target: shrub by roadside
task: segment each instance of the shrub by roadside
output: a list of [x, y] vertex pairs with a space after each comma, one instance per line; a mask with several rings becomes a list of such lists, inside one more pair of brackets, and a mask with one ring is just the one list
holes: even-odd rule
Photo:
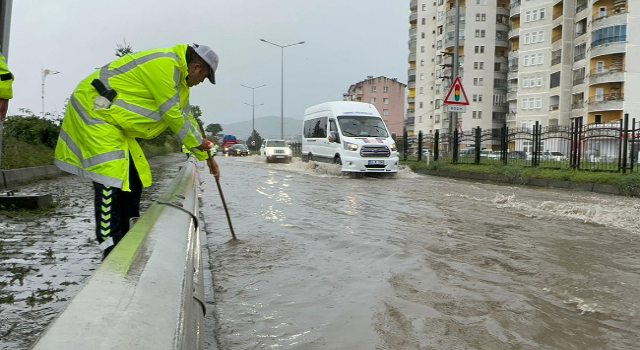
[[524, 184], [527, 179], [541, 179], [567, 181], [583, 183], [603, 184], [617, 186], [621, 195], [634, 196], [640, 196], [640, 173], [636, 172], [623, 174], [619, 173], [584, 171], [569, 169], [550, 169], [527, 167], [511, 165], [493, 165], [457, 164], [433, 162], [428, 165], [424, 162], [410, 161], [401, 161], [401, 164], [406, 165], [414, 171], [427, 170], [439, 172], [460, 172], [489, 174], [506, 179], [508, 183]]

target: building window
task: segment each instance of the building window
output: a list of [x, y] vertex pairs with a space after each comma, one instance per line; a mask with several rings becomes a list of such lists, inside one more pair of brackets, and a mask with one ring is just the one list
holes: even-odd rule
[[437, 14], [437, 19], [438, 21], [442, 21], [444, 18], [444, 11], [438, 11]]
[[441, 48], [442, 50], [442, 40], [438, 40], [436, 45], [436, 49], [440, 50]]
[[424, 90], [424, 87], [420, 87], [419, 90], [419, 94], [423, 94]]
[[542, 86], [543, 84], [543, 78], [542, 76], [538, 76], [537, 79], [537, 86]]
[[544, 60], [544, 54], [542, 53], [538, 53], [537, 56], [537, 64], [539, 65], [543, 64]]
[[536, 107], [537, 109], [541, 109], [542, 107], [542, 99], [543, 98], [540, 97], [536, 98]]
[[384, 116], [388, 116], [389, 114], [389, 113], [388, 109], [383, 109], [383, 114]]
[[435, 121], [436, 123], [440, 122], [440, 116], [441, 115], [437, 114], [435, 116]]
[[369, 103], [374, 104], [376, 103], [376, 99], [377, 98], [373, 97], [371, 98], [371, 102]]
[[423, 53], [425, 52], [425, 47], [423, 46], [420, 47], [420, 52]]
[[536, 86], [535, 82], [536, 78], [535, 77], [531, 77], [530, 80], [529, 86], [531, 87], [535, 87]]
[[539, 11], [539, 17], [541, 20], [545, 18], [545, 8], [540, 8]]
[[371, 93], [376, 93], [377, 91], [376, 86], [374, 85], [372, 86], [371, 87]]
[[476, 86], [483, 86], [484, 84], [484, 79], [482, 78], [474, 78], [473, 81], [473, 85]]
[[475, 53], [484, 53], [485, 46], [475, 46]]
[[423, 122], [422, 118], [423, 120], [423, 116], [419, 116], [419, 123], [422, 123]]
[[585, 58], [586, 50], [586, 43], [583, 43], [579, 45], [574, 47], [574, 62], [581, 60]]
[[475, 119], [481, 119], [482, 117], [482, 111], [473, 111], [472, 114], [472, 118]]
[[421, 38], [424, 39], [425, 37], [425, 32], [421, 32]]
[[535, 99], [533, 98], [529, 98], [529, 104], [528, 108], [530, 109], [534, 109], [535, 103]]
[[523, 86], [524, 88], [528, 88], [529, 86], [529, 79], [525, 77], [524, 79], [523, 77]]
[[383, 104], [388, 105], [389, 103], [389, 98], [383, 98]]
[[532, 12], [532, 16], [531, 19], [532, 21], [536, 21], [538, 18], [538, 14], [537, 10], [533, 10]]
[[487, 4], [487, 0], [476, 0], [476, 4], [479, 5], [485, 5]]
[[529, 55], [525, 55], [524, 58], [523, 66], [529, 66], [530, 62], [530, 57]]
[[474, 69], [479, 70], [483, 70], [484, 68], [484, 62], [474, 62]]
[[435, 109], [440, 109], [441, 105], [441, 101], [440, 99], [436, 99], [435, 102]]
[[530, 22], [531, 20], [531, 11], [527, 11], [525, 14], [525, 22]]
[[531, 33], [531, 43], [537, 43], [538, 39], [537, 36], [538, 38], [538, 33], [539, 32], [535, 31]]
[[421, 24], [424, 25], [426, 24], [426, 19], [424, 18], [421, 19]]
[[419, 102], [419, 108], [423, 108], [423, 102]]
[[592, 42], [591, 47], [593, 47], [609, 43], [616, 42], [622, 42], [627, 40], [627, 25], [625, 24], [623, 25], [617, 25], [599, 29], [593, 31], [592, 36]]
[[388, 86], [384, 86], [383, 89], [383, 93], [387, 93], [389, 92], [389, 88]]
[[560, 80], [561, 72], [559, 71], [557, 72], [555, 72], [550, 75], [550, 88], [552, 88], [556, 87], [560, 85]]
[[600, 114], [597, 114], [593, 117], [595, 117], [594, 122], [596, 124], [602, 124], [602, 117], [604, 117]]
[[436, 84], [435, 91], [436, 95], [437, 94], [441, 93], [441, 84]]
[[531, 37], [530, 39], [530, 34], [528, 33], [524, 35], [524, 43], [525, 45], [530, 44], [531, 40], [530, 42]]
[[526, 110], [528, 105], [528, 99], [526, 98], [525, 97], [522, 101], [521, 109], [524, 110]]
[[425, 11], [426, 9], [426, 4], [422, 4], [422, 11]]
[[420, 76], [420, 80], [424, 80], [424, 73], [421, 73]]

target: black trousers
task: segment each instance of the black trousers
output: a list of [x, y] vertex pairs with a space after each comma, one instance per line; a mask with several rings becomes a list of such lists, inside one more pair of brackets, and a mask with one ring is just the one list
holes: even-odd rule
[[124, 191], [119, 188], [107, 186], [94, 182], [94, 196], [96, 228], [96, 236], [101, 249], [103, 252], [103, 258], [109, 254], [113, 248], [125, 235], [129, 231], [131, 218], [140, 217], [140, 201], [142, 189], [142, 184], [136, 168], [130, 156], [129, 177], [130, 192]]

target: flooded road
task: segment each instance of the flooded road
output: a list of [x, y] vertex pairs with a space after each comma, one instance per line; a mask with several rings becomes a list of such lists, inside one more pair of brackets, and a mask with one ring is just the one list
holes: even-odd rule
[[213, 178], [201, 170], [202, 212], [206, 227], [215, 292], [216, 336], [221, 349], [637, 349], [640, 342], [640, 239], [639, 200], [582, 192], [502, 186], [417, 175], [403, 169], [395, 179], [353, 179], [341, 176], [335, 166], [295, 162], [291, 164], [265, 164], [256, 157], [243, 158], [219, 158], [222, 172], [221, 181], [239, 243], [229, 243], [230, 234]]

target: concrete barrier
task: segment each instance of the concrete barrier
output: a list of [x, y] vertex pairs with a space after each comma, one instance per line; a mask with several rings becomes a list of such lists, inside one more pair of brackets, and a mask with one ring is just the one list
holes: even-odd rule
[[63, 172], [54, 165], [45, 165], [43, 166], [31, 167], [0, 171], [0, 188], [7, 188], [41, 179], [55, 177], [61, 175]]
[[61, 314], [49, 325], [42, 336], [33, 346], [33, 350], [138, 349], [204, 349], [204, 318], [205, 312], [202, 262], [200, 245], [201, 239], [197, 220], [198, 206], [196, 191], [196, 172], [194, 163], [188, 162], [180, 171], [165, 193], [156, 202], [150, 206]]

